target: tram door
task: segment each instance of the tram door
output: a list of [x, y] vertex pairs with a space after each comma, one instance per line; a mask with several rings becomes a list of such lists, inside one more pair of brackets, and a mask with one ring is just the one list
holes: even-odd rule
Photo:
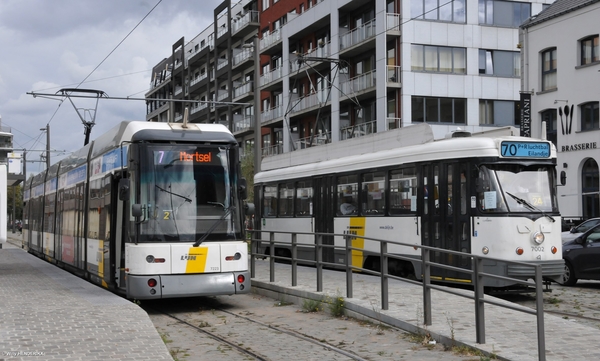
[[[422, 226], [423, 244], [428, 246], [462, 252], [470, 252], [469, 190], [468, 163], [461, 163], [435, 162], [423, 166], [421, 175], [424, 195]], [[441, 252], [432, 252], [431, 261], [462, 268], [470, 268], [470, 257], [462, 257]], [[432, 267], [432, 278], [453, 282], [466, 283], [472, 282], [469, 274], [461, 272], [448, 270], [437, 267]]]
[[[334, 204], [334, 195], [333, 191], [334, 183], [332, 177], [319, 177], [313, 179], [315, 192], [314, 197], [313, 211], [314, 227], [314, 231], [317, 232], [334, 234], [334, 225], [333, 221], [334, 217], [332, 204]], [[323, 261], [333, 263], [335, 262], [334, 251], [333, 247], [325, 247], [323, 250]], [[322, 240], [324, 245], [334, 245], [334, 236], [324, 236]], [[315, 245], [317, 240], [315, 235]]]

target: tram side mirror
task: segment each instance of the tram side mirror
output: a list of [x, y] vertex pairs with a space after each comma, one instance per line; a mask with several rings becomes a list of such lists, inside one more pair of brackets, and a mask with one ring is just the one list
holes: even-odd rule
[[566, 183], [566, 179], [567, 179], [566, 173], [565, 171], [561, 171], [560, 178], [560, 182], [563, 187]]
[[246, 199], [248, 195], [247, 194], [247, 182], [245, 178], [240, 178], [239, 183], [239, 194], [241, 199]]
[[136, 217], [141, 217], [143, 214], [142, 209], [142, 205], [140, 204], [133, 204], [132, 207], [132, 216], [138, 218]]
[[119, 200], [124, 201], [129, 200], [130, 194], [130, 182], [129, 178], [123, 178], [119, 180], [119, 188], [118, 192], [119, 196]]
[[244, 205], [244, 209], [245, 215], [250, 216], [255, 214], [255, 207], [254, 203], [247, 203]]

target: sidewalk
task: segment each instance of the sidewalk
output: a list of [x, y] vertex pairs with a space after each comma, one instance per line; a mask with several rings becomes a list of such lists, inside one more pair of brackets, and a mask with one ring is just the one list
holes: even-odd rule
[[145, 311], [133, 303], [73, 275], [24, 251], [21, 247], [20, 235], [9, 232], [9, 241], [2, 244], [0, 251], [0, 291], [2, 295], [0, 302], [0, 360], [105, 360], [173, 360], [168, 350]]
[[[474, 301], [432, 289], [432, 326], [423, 326], [422, 287], [390, 279], [389, 286], [389, 310], [381, 310], [380, 278], [354, 273], [353, 298], [345, 300], [344, 305], [350, 316], [357, 317], [365, 316], [414, 333], [430, 333], [436, 341], [448, 345], [466, 345], [480, 350], [501, 360], [538, 361], [537, 326], [536, 316], [485, 303], [485, 344], [476, 344]], [[346, 281], [344, 272], [324, 270], [323, 293], [316, 292], [316, 268], [298, 267], [297, 286], [291, 288], [291, 265], [276, 264], [275, 282], [269, 282], [269, 261], [256, 260], [256, 277], [252, 279], [252, 287], [255, 292], [277, 299], [290, 301], [301, 305], [304, 299], [320, 300], [324, 297], [346, 296]], [[545, 332], [546, 360], [600, 360], [600, 333], [597, 329], [545, 313]], [[494, 298], [499, 302], [509, 302]]]

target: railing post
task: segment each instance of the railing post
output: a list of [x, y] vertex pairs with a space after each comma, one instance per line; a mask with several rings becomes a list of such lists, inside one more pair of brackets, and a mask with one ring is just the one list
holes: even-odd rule
[[322, 292], [323, 288], [323, 276], [322, 253], [322, 235], [318, 234], [316, 238], [317, 242], [316, 249], [316, 259], [317, 281], [317, 292]]
[[353, 298], [353, 277], [352, 273], [353, 271], [351, 266], [352, 262], [352, 249], [351, 251], [352, 243], [352, 238], [349, 234], [348, 236], [344, 237], [346, 242], [345, 241], [346, 267], [346, 289], [347, 287], [346, 296], [348, 298]]
[[536, 300], [537, 331], [538, 335], [538, 357], [539, 361], [546, 361], [545, 348], [545, 336], [544, 319], [543, 296], [543, 288], [542, 269], [542, 265], [537, 265], [535, 268]]
[[270, 282], [275, 282], [275, 249], [274, 240], [275, 236], [274, 232], [269, 232], [270, 252]]
[[253, 231], [250, 231], [251, 236], [250, 239], [250, 275], [251, 279], [255, 278], [256, 276], [256, 263], [255, 256], [257, 252], [254, 251], [255, 246], [257, 248], [256, 251], [258, 251], [258, 242], [254, 242], [254, 237], [255, 231], [251, 230]]
[[389, 310], [388, 287], [388, 265], [387, 246], [387, 242], [380, 242], [381, 248], [380, 252], [381, 256], [381, 268], [380, 272], [381, 280], [381, 290], [382, 310]]
[[481, 274], [483, 270], [483, 259], [478, 257], [474, 257], [473, 277], [474, 287], [475, 314], [476, 332], [476, 342], [480, 344], [485, 344], [485, 326], [484, 303], [483, 296], [484, 298], [484, 291], [483, 282]]
[[431, 274], [430, 265], [430, 252], [427, 248], [422, 248], [422, 259], [423, 281], [423, 297], [424, 319], [424, 325], [432, 325], [431, 296], [431, 290], [429, 286], [431, 282], [430, 278]]
[[298, 286], [297, 285], [297, 235], [298, 234], [294, 233], [291, 235], [292, 239], [292, 250], [291, 254], [292, 260], [291, 258], [292, 271], [291, 269], [292, 275], [292, 287]]

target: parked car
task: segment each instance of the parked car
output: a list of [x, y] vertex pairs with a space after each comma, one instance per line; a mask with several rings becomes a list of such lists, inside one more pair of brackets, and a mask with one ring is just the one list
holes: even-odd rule
[[563, 244], [568, 241], [570, 241], [576, 238], [581, 235], [588, 230], [598, 224], [600, 224], [600, 218], [591, 218], [574, 227], [567, 231], [561, 233], [562, 242]]
[[600, 224], [597, 224], [576, 238], [563, 244], [563, 258], [565, 262], [565, 271], [562, 279], [560, 283], [564, 285], [571, 286], [575, 284], [579, 279], [600, 280]]

